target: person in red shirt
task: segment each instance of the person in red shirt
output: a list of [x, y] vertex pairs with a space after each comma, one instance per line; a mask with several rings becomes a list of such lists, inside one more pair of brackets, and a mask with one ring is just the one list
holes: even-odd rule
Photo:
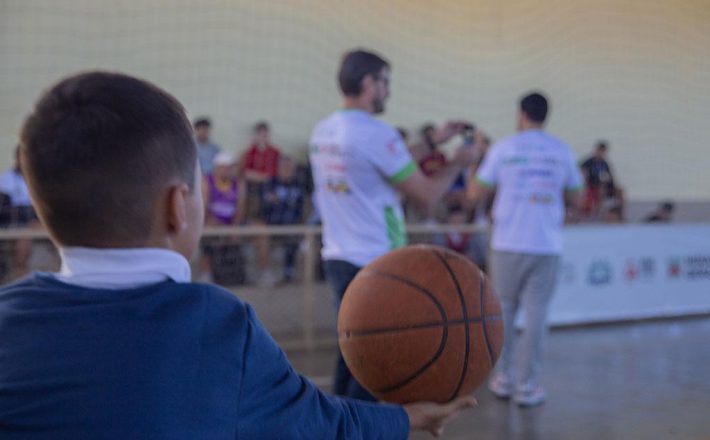
[[[255, 124], [252, 144], [242, 157], [242, 172], [246, 182], [246, 197], [245, 216], [248, 224], [266, 224], [262, 216], [262, 211], [264, 185], [277, 175], [279, 162], [281, 154], [278, 148], [270, 142], [270, 128], [268, 123], [263, 120]], [[269, 248], [267, 236], [258, 236], [254, 242], [257, 252], [257, 264], [259, 271], [259, 284], [270, 285], [276, 280], [268, 270], [269, 262]]]
[[243, 167], [244, 175], [248, 182], [259, 183], [263, 183], [271, 178], [275, 177], [277, 173], [280, 152], [278, 148], [270, 143], [270, 129], [268, 123], [261, 121], [256, 124], [254, 128], [254, 135], [252, 143], [249, 148], [244, 154], [243, 161]]

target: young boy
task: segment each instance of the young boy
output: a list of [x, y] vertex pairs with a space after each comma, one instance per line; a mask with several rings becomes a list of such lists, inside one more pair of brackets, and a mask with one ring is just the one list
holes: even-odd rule
[[39, 273], [0, 290], [0, 436], [5, 439], [138, 439], [405, 439], [410, 427], [440, 434], [443, 424], [461, 409], [475, 404], [469, 396], [445, 405], [419, 403], [405, 406], [370, 404], [327, 396], [295, 372], [249, 307], [228, 292], [211, 285], [190, 283], [188, 259], [197, 248], [204, 216], [196, 149], [191, 127], [179, 102], [151, 84], [124, 75], [108, 73], [84, 73], [61, 81], [42, 96], [21, 130], [22, 165], [37, 212], [62, 255], [62, 268], [58, 274]]

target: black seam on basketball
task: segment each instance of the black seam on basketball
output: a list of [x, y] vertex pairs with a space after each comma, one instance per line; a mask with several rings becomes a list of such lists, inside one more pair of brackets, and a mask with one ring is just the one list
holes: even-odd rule
[[[442, 336], [439, 347], [436, 352], [429, 361], [428, 361], [420, 368], [408, 377], [393, 385], [377, 390], [377, 392], [382, 394], [391, 392], [406, 385], [414, 380], [436, 362], [443, 353], [448, 339], [448, 327], [443, 327]], [[387, 278], [393, 279], [407, 285], [424, 294], [434, 303], [444, 321], [448, 321], [445, 309], [438, 301], [432, 292], [404, 278], [391, 274], [370, 269], [367, 269], [365, 274], [369, 273]]]
[[[462, 386], [466, 376], [468, 363], [470, 354], [470, 329], [468, 325], [464, 325], [465, 345], [464, 359], [461, 376], [457, 385], [449, 400], [453, 400], [458, 394]], [[464, 321], [468, 321], [466, 301], [460, 286], [458, 280], [444, 257], [438, 251], [433, 251], [435, 255], [439, 258], [444, 265], [454, 283], [462, 308], [462, 317]]]
[[486, 324], [489, 318], [486, 316], [485, 299], [485, 277], [483, 273], [479, 271], [480, 283], [480, 295], [481, 317], [482, 327], [484, 339], [489, 357], [490, 363], [491, 368], [493, 368], [495, 362], [493, 350], [489, 341], [487, 328]]
[[374, 275], [392, 279], [407, 285], [424, 294], [434, 303], [443, 321], [449, 321], [445, 310], [431, 291], [405, 278], [392, 274], [371, 269], [364, 269], [360, 272], [364, 275]]
[[[381, 328], [362, 330], [350, 330], [338, 333], [339, 337], [343, 336], [349, 338], [396, 332], [440, 327], [474, 323], [480, 323], [484, 322], [482, 317], [474, 317], [464, 321], [463, 319], [457, 320], [438, 322], [433, 322], [418, 324], [414, 324], [406, 326]], [[485, 317], [486, 322], [491, 321], [502, 320], [502, 315], [491, 315]]]

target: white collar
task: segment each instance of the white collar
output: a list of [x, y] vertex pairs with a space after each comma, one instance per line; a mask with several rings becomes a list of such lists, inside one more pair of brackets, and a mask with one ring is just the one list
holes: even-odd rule
[[62, 264], [60, 272], [54, 275], [58, 279], [66, 283], [92, 288], [115, 289], [133, 288], [161, 282], [170, 279], [176, 282], [189, 282], [191, 278], [191, 271], [188, 261], [181, 255], [171, 250], [155, 248], [114, 248], [110, 249], [75, 247], [59, 248]]

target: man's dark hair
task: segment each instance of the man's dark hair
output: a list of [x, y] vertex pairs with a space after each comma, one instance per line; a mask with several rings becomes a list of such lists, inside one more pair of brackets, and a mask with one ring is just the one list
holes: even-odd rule
[[670, 201], [665, 201], [661, 203], [661, 210], [668, 212], [670, 212], [669, 213], [674, 211], [675, 206], [674, 202]]
[[601, 140], [597, 142], [596, 148], [597, 150], [608, 151], [608, 144], [606, 141], [602, 140]]
[[360, 95], [362, 91], [361, 86], [362, 79], [369, 75], [376, 77], [383, 69], [391, 67], [388, 62], [377, 54], [360, 49], [348, 52], [343, 56], [338, 76], [339, 85], [342, 92], [345, 96], [355, 97]]
[[117, 73], [87, 72], [64, 79], [44, 93], [23, 125], [20, 138], [23, 171], [42, 220], [58, 242], [64, 245], [95, 247], [119, 247], [144, 242], [149, 236], [154, 220], [160, 193], [176, 180], [187, 183], [193, 191], [196, 168], [196, 149], [191, 126], [180, 103], [168, 93], [145, 81]]
[[255, 133], [263, 130], [268, 131], [269, 131], [270, 127], [268, 122], [264, 121], [259, 121], [253, 125], [253, 130]]
[[548, 100], [540, 93], [536, 92], [527, 95], [520, 100], [520, 108], [532, 122], [543, 123], [547, 117], [548, 109]]
[[205, 117], [197, 118], [194, 122], [194, 128], [196, 129], [203, 128], [201, 127], [209, 128], [211, 127], [211, 123], [210, 119]]

